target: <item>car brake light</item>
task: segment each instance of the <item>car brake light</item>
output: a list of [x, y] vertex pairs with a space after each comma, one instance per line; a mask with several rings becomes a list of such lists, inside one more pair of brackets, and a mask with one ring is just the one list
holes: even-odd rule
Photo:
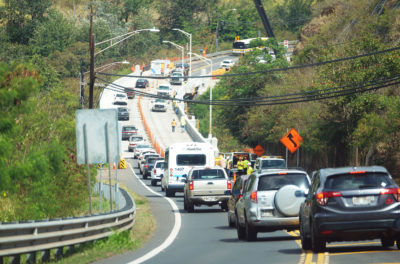
[[286, 175], [288, 173], [286, 172], [279, 172], [278, 175]]
[[336, 191], [337, 192], [325, 192], [317, 193], [316, 195], [316, 199], [317, 201], [320, 205], [325, 206], [327, 203], [329, 198], [337, 197], [341, 197], [342, 195], [341, 193]]
[[388, 194], [392, 194], [395, 199], [395, 200], [399, 202], [400, 200], [400, 188], [389, 188], [387, 189], [382, 189], [380, 193], [382, 195]]
[[254, 191], [250, 194], [250, 198], [252, 202], [257, 203], [257, 191]]
[[193, 190], [194, 188], [193, 182], [192, 180], [189, 184], [189, 190]]
[[148, 168], [148, 165], [144, 165], [145, 168]]
[[364, 174], [367, 172], [365, 171], [351, 171], [350, 174]]
[[156, 169], [154, 169], [154, 174], [156, 174]]
[[227, 188], [230, 190], [232, 188], [231, 183], [231, 181], [229, 180], [227, 180]]

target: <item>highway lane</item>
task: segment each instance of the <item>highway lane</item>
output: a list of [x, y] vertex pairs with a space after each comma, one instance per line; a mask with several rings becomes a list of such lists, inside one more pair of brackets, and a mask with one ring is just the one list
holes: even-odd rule
[[[144, 263], [215, 263], [220, 262], [241, 263], [251, 261], [257, 263], [391, 263], [399, 263], [400, 253], [394, 248], [385, 251], [380, 245], [379, 241], [348, 242], [328, 244], [327, 253], [314, 254], [310, 251], [303, 252], [299, 245], [298, 232], [292, 232], [288, 233], [283, 231], [259, 234], [259, 239], [255, 242], [248, 242], [238, 241], [235, 229], [228, 228], [226, 213], [221, 211], [218, 206], [197, 208], [195, 213], [190, 214], [183, 211], [183, 197], [181, 193], [177, 193], [177, 197], [171, 198], [177, 205], [181, 215], [182, 226], [175, 240], [172, 244], [157, 255], [149, 259]], [[121, 176], [120, 180], [134, 191], [147, 197], [156, 219], [157, 228], [151, 240], [141, 249], [104, 260], [99, 263], [127, 263], [145, 255], [155, 248], [161, 245], [168, 236], [174, 225], [173, 211], [170, 204], [163, 198], [149, 191], [139, 182], [144, 182], [146, 186], [164, 197], [159, 186], [152, 187], [149, 180], [138, 180], [132, 171], [128, 176]], [[152, 128], [160, 139], [165, 135], [166, 141], [165, 145], [169, 145], [168, 140], [172, 140], [181, 133], [170, 136], [170, 121], [174, 114], [170, 109], [167, 113], [151, 113], [147, 107], [146, 118], [153, 127], [159, 125], [159, 128]], [[129, 101], [128, 105], [131, 110], [131, 121], [121, 123], [135, 124], [143, 134], [143, 129], [137, 108], [137, 99]], [[130, 154], [127, 150], [127, 144], [125, 140], [122, 144], [123, 153], [130, 165], [136, 168], [136, 160], [129, 159]], [[209, 68], [204, 62], [197, 62], [199, 71], [193, 74], [201, 73], [201, 68], [209, 72]], [[121, 85], [134, 85], [134, 80], [128, 78], [124, 81], [119, 80]], [[151, 80], [152, 88], [156, 86], [155, 80]], [[140, 179], [139, 171], [135, 169], [137, 175]]]

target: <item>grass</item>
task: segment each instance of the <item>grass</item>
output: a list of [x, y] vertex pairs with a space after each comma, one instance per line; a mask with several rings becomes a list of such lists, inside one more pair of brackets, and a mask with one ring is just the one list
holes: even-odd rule
[[69, 263], [73, 264], [78, 263], [90, 263], [95, 261], [101, 259], [139, 248], [151, 237], [156, 227], [154, 218], [150, 211], [147, 199], [131, 191], [120, 183], [120, 187], [126, 190], [134, 198], [136, 205], [136, 216], [135, 223], [132, 229], [117, 233], [105, 239], [99, 240], [95, 242], [88, 243], [77, 249], [71, 253], [66, 252], [66, 256], [61, 259], [57, 260], [54, 257], [54, 252], [52, 252], [52, 263]]

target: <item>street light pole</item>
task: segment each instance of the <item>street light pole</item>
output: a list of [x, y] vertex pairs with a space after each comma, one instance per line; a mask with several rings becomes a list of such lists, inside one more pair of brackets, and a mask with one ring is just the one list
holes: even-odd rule
[[189, 50], [189, 76], [192, 76], [192, 34], [191, 34], [180, 29], [174, 28], [172, 30], [178, 31], [182, 33], [186, 36], [189, 37], [189, 47], [190, 45]]
[[177, 44], [173, 42], [164, 40], [165, 41], [161, 41], [164, 43], [168, 43], [174, 46], [179, 49], [181, 49], [182, 55], [182, 68], [184, 71], [184, 47]]
[[[209, 108], [209, 133], [208, 137], [211, 138], [212, 136], [212, 84], [210, 87], [210, 95], [209, 99], [210, 103]], [[209, 75], [212, 75], [213, 71], [213, 64], [211, 59], [208, 59], [195, 53], [190, 53], [192, 54], [198, 58], [204, 61], [208, 64], [210, 65], [211, 74]]]

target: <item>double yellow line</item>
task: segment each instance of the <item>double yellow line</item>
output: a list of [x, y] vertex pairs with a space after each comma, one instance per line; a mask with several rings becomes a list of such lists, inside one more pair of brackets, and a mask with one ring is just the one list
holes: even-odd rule
[[[302, 253], [299, 260], [298, 264], [328, 264], [329, 262], [329, 254], [328, 252], [316, 254], [316, 262], [314, 261], [315, 257], [313, 256], [315, 256], [311, 250], [305, 250], [307, 251], [302, 250]], [[295, 241], [301, 249], [301, 245], [300, 234], [299, 230], [295, 230], [295, 231], [286, 232], [290, 235], [297, 238]]]

